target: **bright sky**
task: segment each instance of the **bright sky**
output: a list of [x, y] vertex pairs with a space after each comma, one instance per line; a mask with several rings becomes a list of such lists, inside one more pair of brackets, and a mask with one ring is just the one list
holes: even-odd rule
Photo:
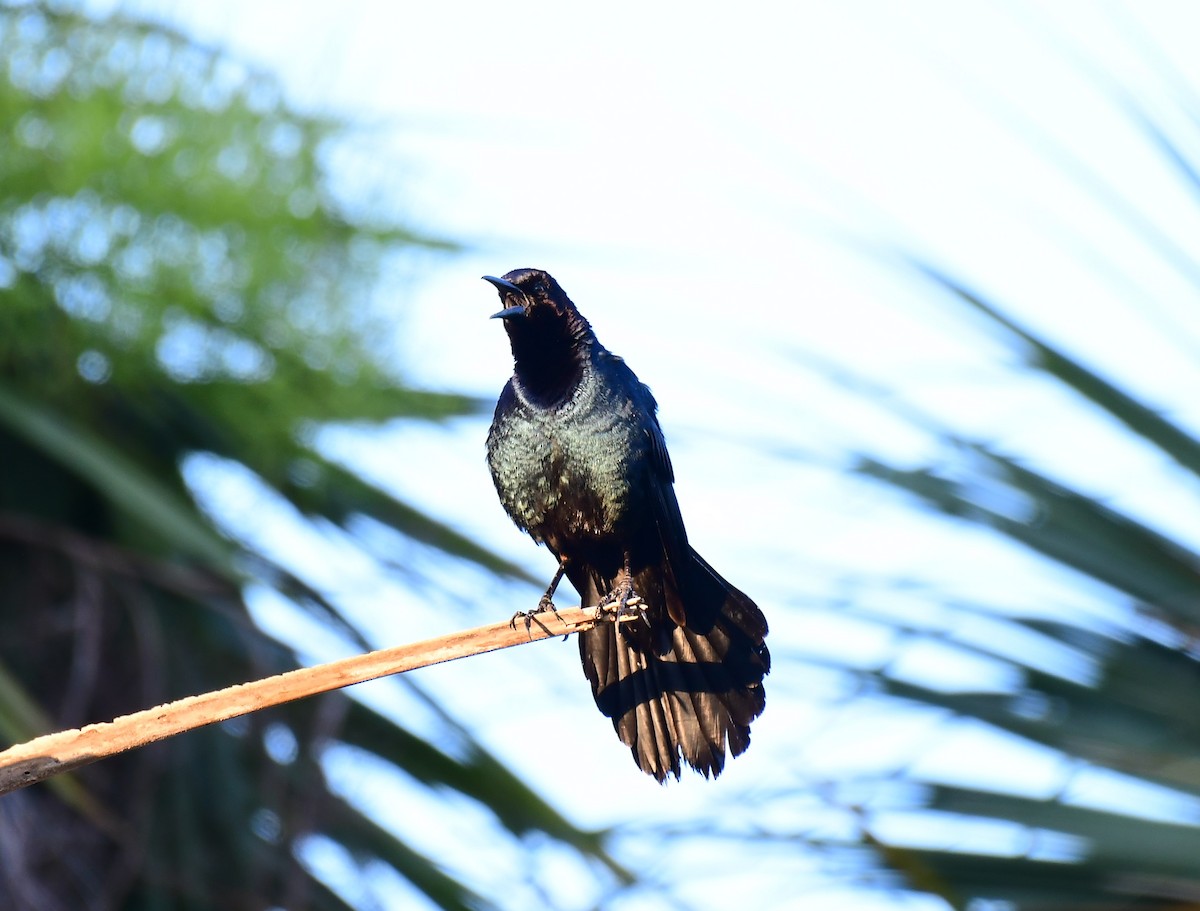
[[[679, 478], [679, 497], [696, 547], [769, 613], [776, 664], [753, 747], [717, 782], [658, 789], [643, 779], [592, 706], [572, 645], [532, 647], [433, 670], [420, 678], [517, 767], [565, 770], [538, 783], [582, 825], [681, 819], [754, 794], [902, 768], [943, 781], [972, 768], [970, 783], [1048, 795], [1067, 782], [1089, 801], [1122, 801], [1114, 780], [1065, 767], [1059, 756], [867, 698], [842, 702], [846, 681], [821, 660], [891, 672], [940, 687], [1012, 685], [1008, 665], [926, 641], [899, 642], [896, 619], [970, 643], [997, 639], [995, 621], [948, 615], [927, 591], [899, 593], [887, 583], [900, 576], [1007, 610], [1124, 619], [1111, 597], [982, 533], [914, 512], [908, 502], [836, 471], [851, 449], [908, 463], [946, 457], [929, 437], [812, 370], [814, 357], [875, 380], [966, 435], [982, 438], [1200, 548], [1200, 490], [1059, 391], [1013, 371], [1013, 357], [978, 321], [905, 270], [899, 255], [920, 254], [998, 300], [1007, 312], [1200, 433], [1198, 265], [1173, 259], [1174, 239], [1200, 236], [1196, 199], [1122, 109], [1115, 85], [1172, 122], [1171, 78], [1200, 87], [1200, 6], [1193, 3], [796, 2], [732, 7], [713, 4], [390, 3], [160, 2], [133, 2], [280, 74], [297, 103], [361, 117], [372, 127], [332, 158], [339, 186], [396, 193], [419, 226], [472, 246], [463, 257], [425, 261], [404, 286], [382, 289], [380, 304], [396, 312], [405, 364], [427, 385], [495, 396], [512, 366], [491, 288], [478, 277], [530, 265], [551, 270], [612, 348], [655, 390]], [[381, 441], [331, 434], [326, 444], [417, 503], [548, 578], [553, 561], [512, 528], [497, 504], [482, 458], [486, 420], [437, 429], [399, 428]], [[424, 580], [378, 580], [363, 557], [295, 530], [268, 542], [304, 565], [385, 643], [461, 626], [467, 601], [479, 622], [506, 615], [536, 596], [432, 563]], [[703, 909], [735, 885], [773, 907], [804, 881], [803, 903], [827, 909], [941, 905], [857, 889], [796, 856], [688, 897]], [[962, 831], [894, 814], [878, 824], [896, 839], [1015, 851], [1022, 834], [995, 827]], [[422, 828], [456, 871], [460, 821], [432, 827], [437, 811], [411, 786], [392, 796]], [[846, 835], [847, 819], [814, 803], [771, 821], [776, 828]], [[1086, 660], [1040, 641], [1009, 644], [1080, 680], [1093, 671]], [[316, 657], [330, 654], [263, 596], [258, 609]], [[383, 685], [369, 692], [409, 720], [420, 708]], [[213, 498], [237, 504], [247, 487], [223, 472]], [[572, 772], [612, 782], [580, 793]], [[1046, 850], [1070, 855], [1078, 845], [1050, 843]], [[487, 884], [487, 859], [468, 870]], [[675, 857], [666, 870], [695, 872]], [[1136, 788], [1124, 806], [1150, 799]]]

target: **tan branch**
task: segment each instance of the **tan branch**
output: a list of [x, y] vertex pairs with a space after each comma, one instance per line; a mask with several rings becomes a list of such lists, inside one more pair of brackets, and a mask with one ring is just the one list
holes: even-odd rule
[[0, 795], [95, 761], [193, 729], [338, 688], [447, 661], [556, 636], [581, 632], [596, 624], [596, 608], [574, 608], [538, 615], [528, 631], [520, 621], [513, 629], [507, 621], [407, 645], [382, 650], [194, 696], [82, 728], [44, 735], [0, 752]]

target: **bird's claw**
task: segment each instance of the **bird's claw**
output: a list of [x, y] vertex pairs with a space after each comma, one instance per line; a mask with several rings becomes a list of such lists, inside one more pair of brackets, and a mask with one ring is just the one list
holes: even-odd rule
[[641, 616], [645, 609], [645, 604], [640, 596], [633, 590], [632, 585], [626, 584], [613, 589], [598, 603], [597, 619], [616, 622]]
[[530, 631], [534, 622], [548, 635], [552, 634], [549, 629], [536, 615], [550, 611], [557, 615], [557, 609], [549, 595], [543, 595], [536, 608], [530, 611], [516, 611], [510, 620], [510, 628], [516, 629], [518, 618], [523, 618], [526, 631]]

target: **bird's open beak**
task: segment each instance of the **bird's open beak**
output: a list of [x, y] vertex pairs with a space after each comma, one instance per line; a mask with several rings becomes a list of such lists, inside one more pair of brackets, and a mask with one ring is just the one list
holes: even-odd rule
[[525, 316], [525, 308], [519, 304], [511, 307], [506, 308], [491, 315], [492, 319], [498, 318], [505, 319], [512, 317]]
[[[516, 285], [504, 279], [486, 275], [481, 278], [495, 286], [503, 300], [509, 294], [517, 294], [522, 298], [526, 297], [524, 291]], [[512, 317], [525, 315], [525, 309], [523, 305], [514, 305], [491, 315], [491, 319], [497, 318], [506, 319]]]

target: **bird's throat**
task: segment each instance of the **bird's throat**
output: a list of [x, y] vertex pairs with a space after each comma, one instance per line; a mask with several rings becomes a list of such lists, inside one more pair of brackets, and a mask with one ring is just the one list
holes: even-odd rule
[[554, 319], [539, 319], [534, 317], [506, 322], [514, 358], [514, 374], [525, 396], [539, 405], [549, 407], [569, 397], [582, 378], [590, 353], [589, 340], [594, 339], [585, 321], [578, 327], [568, 318], [560, 316]]

